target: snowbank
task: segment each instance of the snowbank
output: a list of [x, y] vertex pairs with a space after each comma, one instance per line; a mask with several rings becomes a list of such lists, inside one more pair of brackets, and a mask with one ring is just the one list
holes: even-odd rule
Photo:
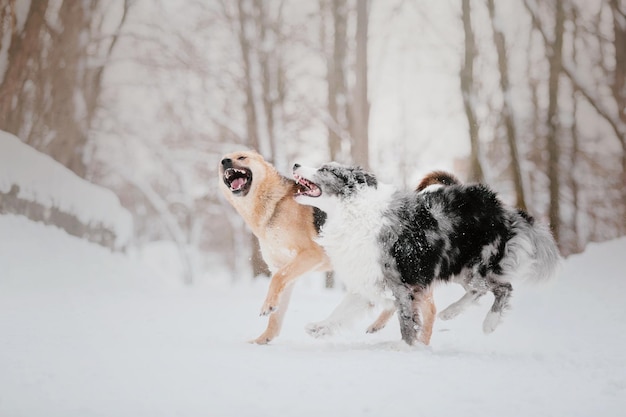
[[112, 231], [115, 235], [115, 247], [124, 247], [132, 235], [132, 215], [122, 207], [118, 198], [111, 190], [95, 185], [79, 177], [47, 155], [41, 153], [23, 143], [16, 137], [6, 132], [0, 131], [0, 193], [8, 194], [14, 186], [19, 187], [17, 198], [37, 203], [48, 209], [55, 208], [64, 213], [73, 215], [85, 225], [102, 226]]

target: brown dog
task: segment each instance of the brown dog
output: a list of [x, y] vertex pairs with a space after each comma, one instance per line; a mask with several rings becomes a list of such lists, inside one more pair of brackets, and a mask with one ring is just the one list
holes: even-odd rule
[[[252, 342], [259, 344], [266, 344], [279, 335], [284, 317], [287, 310], [294, 282], [300, 276], [311, 271], [331, 271], [331, 264], [324, 251], [315, 241], [325, 218], [325, 213], [311, 207], [296, 203], [293, 197], [299, 186], [294, 181], [282, 175], [258, 153], [253, 151], [241, 151], [224, 155], [219, 166], [219, 186], [224, 196], [243, 218], [259, 241], [262, 255], [272, 274], [267, 296], [261, 310], [261, 315], [270, 315], [266, 330]], [[431, 336], [436, 310], [431, 293], [428, 293], [422, 313], [423, 319], [422, 341], [428, 345]], [[372, 333], [383, 328], [396, 310], [383, 311], [374, 323], [368, 327], [367, 332]]]

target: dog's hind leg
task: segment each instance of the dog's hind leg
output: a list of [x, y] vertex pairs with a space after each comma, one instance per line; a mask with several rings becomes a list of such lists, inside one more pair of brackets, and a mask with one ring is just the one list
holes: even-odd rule
[[481, 291], [474, 289], [466, 288], [466, 293], [458, 300], [450, 305], [442, 311], [440, 312], [438, 317], [443, 320], [449, 320], [457, 316], [465, 310], [467, 306], [473, 303], [486, 293], [485, 291]]
[[378, 318], [367, 328], [366, 333], [374, 333], [380, 330], [385, 327], [389, 320], [397, 310], [394, 306], [393, 308], [389, 308], [382, 311]]
[[491, 289], [495, 297], [494, 302], [483, 323], [483, 331], [487, 334], [493, 332], [500, 323], [504, 312], [508, 307], [512, 291], [512, 287], [510, 283], [505, 283], [497, 281], [493, 281], [493, 286]]
[[420, 307], [422, 316], [422, 323], [423, 321], [421, 332], [419, 336], [419, 341], [425, 345], [429, 345], [432, 333], [432, 331], [437, 311], [436, 308], [433, 297], [432, 289], [429, 289], [427, 293], [424, 294], [423, 302], [422, 302]]
[[285, 314], [288, 308], [289, 303], [294, 286], [295, 285], [288, 285], [283, 291], [279, 303], [279, 308], [274, 313], [269, 316], [268, 324], [264, 332], [259, 337], [249, 342], [263, 345], [268, 343], [279, 335]]
[[370, 301], [359, 295], [352, 293], [347, 293], [344, 297], [340, 304], [336, 307], [328, 318], [320, 322], [308, 324], [305, 328], [308, 334], [314, 337], [319, 337], [331, 335], [339, 329], [348, 325], [362, 313], [371, 307]]
[[443, 320], [448, 320], [457, 316], [465, 310], [470, 305], [474, 303], [488, 291], [491, 287], [484, 275], [479, 274], [477, 271], [469, 271], [457, 277], [454, 281], [461, 284], [464, 288], [466, 292], [460, 299], [450, 305], [439, 313], [439, 318]]

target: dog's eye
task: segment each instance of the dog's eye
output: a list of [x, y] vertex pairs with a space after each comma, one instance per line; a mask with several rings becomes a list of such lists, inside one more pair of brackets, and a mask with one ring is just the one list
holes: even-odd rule
[[246, 156], [241, 156], [237, 158], [238, 160], [242, 161], [246, 159]]

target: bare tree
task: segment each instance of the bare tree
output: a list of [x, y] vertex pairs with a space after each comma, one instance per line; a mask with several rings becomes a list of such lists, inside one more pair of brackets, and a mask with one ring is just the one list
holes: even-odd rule
[[[4, 34], [8, 26], [11, 30], [16, 26], [15, 5], [15, 0], [5, 0], [0, 3], [0, 34]], [[2, 38], [0, 38], [0, 51], [3, 49]]]
[[549, 193], [550, 197], [550, 205], [549, 212], [550, 224], [555, 240], [560, 243], [560, 185], [559, 162], [559, 135], [560, 123], [558, 114], [559, 84], [562, 67], [563, 33], [564, 29], [565, 14], [562, 0], [556, 0], [556, 4], [554, 31], [554, 35], [553, 40], [549, 46], [548, 52], [550, 67], [549, 79], [548, 83], [549, 87], [549, 100], [547, 116], [548, 120], [548, 127], [547, 146], [549, 158], [548, 165], [548, 177], [550, 181]]
[[548, 93], [547, 128], [546, 144], [548, 153], [547, 175], [549, 180], [549, 212], [550, 226], [556, 241], [560, 243], [560, 187], [559, 164], [559, 130], [560, 122], [558, 117], [560, 76], [564, 69], [562, 61], [563, 39], [565, 13], [562, 0], [555, 0], [554, 28], [552, 35], [548, 35], [541, 23], [536, 11], [536, 4], [530, 0], [524, 0], [524, 4], [530, 14], [534, 26], [541, 34], [546, 47], [549, 65]]
[[50, 58], [42, 74], [48, 81], [40, 86], [43, 90], [49, 85], [52, 102], [45, 100], [45, 91], [40, 92], [40, 108], [38, 112], [42, 117], [28, 136], [28, 142], [39, 142], [39, 148], [83, 178], [87, 172], [83, 159], [83, 153], [86, 145], [89, 126], [86, 110], [85, 90], [80, 82], [83, 76], [83, 70], [87, 63], [87, 48], [89, 38], [89, 26], [95, 12], [96, 2], [80, 2], [64, 1], [59, 11], [59, 25], [61, 29], [49, 31], [52, 38]]
[[476, 96], [474, 89], [474, 64], [477, 54], [477, 48], [471, 20], [471, 11], [470, 0], [462, 0], [462, 19], [465, 36], [464, 59], [460, 72], [461, 90], [466, 117], [468, 121], [468, 126], [471, 146], [470, 165], [468, 180], [478, 182], [484, 181], [484, 176], [482, 166], [480, 160], [480, 151], [478, 122], [475, 110]]
[[368, 97], [368, 57], [367, 53], [368, 37], [369, 0], [356, 0], [356, 29], [355, 40], [356, 45], [355, 84], [353, 93], [352, 116], [351, 124], [352, 126], [352, 156], [355, 163], [360, 165], [366, 169], [369, 169], [369, 136], [368, 132], [370, 104]]
[[[558, 30], [552, 34], [547, 30], [538, 15], [537, 4], [531, 0], [524, 0], [524, 4], [532, 19], [533, 26], [542, 37], [549, 55], [551, 71], [551, 80], [554, 81], [553, 71], [555, 63], [560, 65], [560, 73], [566, 76], [574, 89], [595, 111], [607, 124], [612, 130], [622, 149], [621, 175], [622, 185], [625, 177], [624, 158], [626, 154], [626, 131], [622, 117], [624, 106], [619, 104], [620, 97], [619, 88], [615, 91], [615, 85], [619, 86], [620, 80], [620, 73], [624, 74], [623, 50], [624, 39], [620, 40], [620, 32], [623, 28], [620, 23], [624, 10], [619, 8], [619, 4], [606, 1], [599, 5], [598, 20], [601, 15], [602, 8], [609, 5], [612, 11], [613, 5], [617, 4], [617, 15], [613, 14], [619, 21], [613, 23], [613, 31], [614, 37], [612, 46], [603, 40], [607, 38], [600, 31], [599, 22], [595, 23], [597, 33], [589, 34], [596, 39], [598, 46], [596, 67], [602, 73], [606, 74], [606, 78], [595, 86], [588, 85], [589, 81], [579, 75], [576, 68], [568, 61], [556, 62], [557, 57], [553, 52], [560, 42], [562, 47], [563, 38], [558, 39]], [[604, 53], [613, 49], [615, 65], [607, 65]], [[557, 29], [559, 24], [559, 14], [563, 9], [562, 2], [556, 2], [555, 25]], [[622, 197], [619, 205], [624, 206], [625, 194], [624, 187], [618, 186]], [[551, 203], [551, 223], [556, 215], [556, 207]], [[613, 92], [617, 91], [618, 95], [603, 95], [602, 91], [606, 89]], [[551, 185], [551, 202], [558, 190], [554, 189], [556, 185]], [[599, 169], [601, 165], [592, 160], [588, 160], [592, 167]], [[548, 114], [555, 116], [556, 108], [549, 108]], [[617, 229], [624, 230], [625, 225], [621, 220]], [[616, 112], [610, 106], [610, 100], [614, 100]], [[552, 149], [549, 154], [558, 151], [558, 143], [556, 149]], [[556, 100], [555, 92], [551, 91], [552, 97]], [[624, 208], [620, 214], [622, 219], [624, 218]], [[594, 228], [599, 229], [601, 223], [598, 223]], [[589, 216], [596, 216], [596, 213], [589, 213]], [[554, 83], [551, 88], [559, 88]]]
[[[258, 128], [258, 111], [256, 105], [256, 99], [254, 91], [254, 86], [255, 80], [252, 73], [253, 71], [253, 53], [250, 39], [253, 35], [248, 33], [250, 26], [249, 22], [251, 17], [247, 8], [251, 5], [245, 0], [237, 0], [238, 18], [239, 27], [238, 36], [243, 65], [244, 77], [245, 104], [247, 143], [252, 149], [260, 150], [260, 144]], [[252, 259], [251, 259], [254, 276], [264, 275], [269, 276], [270, 272], [261, 255], [259, 243], [255, 236], [251, 235], [252, 253]]]
[[19, 137], [24, 137], [23, 125], [29, 102], [24, 96], [24, 87], [27, 81], [35, 71], [34, 65], [38, 63], [37, 55], [41, 50], [41, 38], [40, 34], [45, 25], [45, 15], [48, 8], [48, 0], [41, 0], [33, 3], [29, 9], [25, 22], [21, 31], [15, 27], [15, 15], [14, 2], [3, 8], [3, 14], [8, 15], [11, 23], [8, 28], [3, 26], [3, 32], [10, 28], [12, 34], [8, 51], [7, 68], [0, 84], [0, 128], [14, 134]]
[[[274, 163], [279, 163], [278, 150], [276, 139], [278, 135], [276, 126], [280, 121], [280, 115], [285, 97], [285, 72], [281, 55], [282, 50], [281, 45], [282, 9], [284, 1], [280, 1], [277, 7], [276, 16], [270, 17], [268, 2], [260, 0], [254, 0], [254, 7], [259, 46], [258, 51], [258, 57], [261, 76], [261, 101], [263, 105], [265, 124], [269, 146], [269, 155]], [[274, 48], [268, 48], [268, 44], [274, 44]]]
[[496, 17], [496, 13], [494, 0], [487, 0], [487, 4], [491, 21], [494, 42], [496, 47], [498, 58], [498, 65], [500, 76], [500, 87], [503, 95], [502, 112], [510, 154], [512, 174], [516, 198], [516, 206], [524, 210], [528, 209], [527, 208], [524, 195], [524, 187], [520, 163], [513, 105], [512, 106], [511, 88], [509, 80], [509, 67], [507, 53], [506, 39], [502, 27]]
[[[610, 0], [610, 8], [613, 19], [613, 27], [615, 59], [615, 64], [611, 88], [612, 93], [617, 106], [621, 129], [616, 133], [622, 149], [621, 168], [621, 181], [622, 185], [626, 184], [626, 78], [626, 5], [618, 0]], [[622, 219], [626, 219], [626, 187], [622, 186]], [[621, 221], [621, 228], [622, 233], [626, 233], [626, 221]]]
[[[277, 138], [280, 133], [276, 127], [284, 122], [283, 106], [286, 94], [286, 77], [281, 46], [283, 21], [282, 10], [284, 1], [270, 2], [258, 0], [237, 0], [237, 12], [236, 19], [237, 35], [241, 52], [243, 77], [242, 84], [245, 96], [246, 145], [263, 153], [268, 160], [276, 164], [283, 163], [276, 158], [279, 152]], [[253, 274], [269, 275], [269, 271], [261, 257], [257, 239], [252, 236], [253, 246]], [[223, 2], [223, 9], [227, 10], [228, 6]]]
[[[569, 186], [571, 194], [571, 217], [568, 229], [570, 230], [571, 236], [566, 243], [569, 247], [567, 251], [570, 253], [576, 253], [580, 251], [579, 242], [579, 226], [578, 228], [580, 210], [579, 203], [580, 194], [577, 173], [579, 171], [573, 168], [579, 165], [580, 151], [580, 144], [578, 120], [578, 93], [572, 85], [572, 116], [571, 118], [572, 122], [569, 131], [571, 142], [570, 157], [569, 164], [570, 168], [567, 174], [569, 181]], [[579, 31], [577, 9], [572, 7], [571, 12], [570, 20], [573, 24], [572, 37], [576, 39]], [[573, 41], [571, 51], [571, 61], [576, 66], [578, 59], [578, 48], [576, 42]]]
[[[348, 7], [346, 0], [331, 0], [329, 5], [332, 24], [332, 33], [330, 37], [332, 41], [332, 53], [326, 53], [327, 71], [327, 87], [328, 119], [327, 123], [329, 151], [331, 160], [340, 160], [343, 138], [347, 136], [346, 132], [348, 128], [348, 90], [346, 73], [347, 65], [347, 31]], [[321, 27], [323, 49], [325, 49], [327, 28]], [[322, 16], [326, 15], [327, 2], [323, 0], [319, 3], [322, 10]]]
[[103, 79], [105, 70], [112, 57], [130, 13], [131, 7], [134, 2], [133, 0], [124, 0], [121, 17], [114, 32], [108, 36], [103, 36], [104, 32], [103, 24], [104, 20], [104, 13], [97, 19], [93, 19], [94, 21], [91, 26], [93, 40], [97, 39], [101, 50], [97, 60], [106, 64], [94, 65], [89, 65], [84, 68], [81, 84], [84, 90], [86, 110], [86, 117], [90, 122], [90, 128], [96, 116], [96, 113], [101, 105], [100, 101], [103, 88]]
[[[344, 141], [348, 137], [349, 123], [349, 108], [347, 77], [348, 57], [348, 36], [347, 32], [349, 8], [346, 0], [320, 0], [320, 9], [322, 18], [320, 31], [322, 48], [326, 62], [327, 105], [328, 115], [326, 122], [327, 126], [329, 155], [330, 160], [336, 161], [344, 159], [342, 153]], [[328, 288], [332, 288], [335, 282], [333, 272], [327, 272], [324, 285]], [[332, 25], [327, 25], [325, 19], [329, 14]]]
[[240, 49], [243, 66], [244, 80], [243, 86], [245, 93], [245, 106], [247, 142], [253, 149], [259, 149], [258, 120], [257, 109], [255, 103], [255, 95], [253, 89], [254, 81], [252, 73], [253, 69], [252, 67], [253, 63], [252, 50], [250, 38], [253, 35], [248, 33], [250, 16], [249, 11], [245, 9], [250, 4], [245, 0], [237, 0], [237, 8], [238, 12], [237, 21], [239, 26], [237, 35], [238, 35]]
[[[115, 45], [119, 32], [126, 19], [131, 1], [126, 0], [123, 6], [124, 10], [116, 33], [111, 36], [103, 35], [101, 26], [94, 24], [104, 20], [107, 12], [97, 0], [78, 2], [66, 0], [60, 3], [59, 9], [53, 14], [48, 7], [48, 0], [31, 2], [23, 29], [13, 28], [9, 49], [7, 68], [0, 87], [0, 128], [15, 134], [30, 145], [48, 154], [83, 178], [88, 173], [83, 159], [89, 132], [93, 124], [102, 87], [102, 76]], [[15, 13], [12, 1], [9, 5], [10, 15]]]

